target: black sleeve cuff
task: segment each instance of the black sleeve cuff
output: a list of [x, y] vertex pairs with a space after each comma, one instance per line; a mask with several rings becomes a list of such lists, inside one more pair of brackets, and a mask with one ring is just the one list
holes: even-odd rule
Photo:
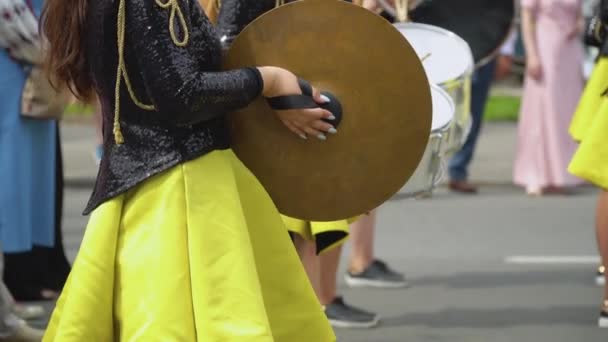
[[246, 68], [246, 70], [249, 70], [254, 76], [257, 81], [258, 86], [258, 90], [257, 91], [256, 96], [260, 96], [262, 94], [264, 87], [264, 81], [261, 73], [259, 69], [255, 67], [249, 67], [251, 68]]

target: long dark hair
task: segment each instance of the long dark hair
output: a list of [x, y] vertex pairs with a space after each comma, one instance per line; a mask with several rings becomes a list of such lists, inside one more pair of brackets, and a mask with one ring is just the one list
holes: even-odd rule
[[41, 32], [48, 42], [45, 53], [45, 67], [52, 85], [59, 89], [68, 89], [77, 97], [82, 100], [89, 100], [93, 92], [92, 80], [87, 68], [87, 60], [85, 48], [85, 40], [87, 32], [87, 14], [88, 0], [46, 0], [41, 17]]

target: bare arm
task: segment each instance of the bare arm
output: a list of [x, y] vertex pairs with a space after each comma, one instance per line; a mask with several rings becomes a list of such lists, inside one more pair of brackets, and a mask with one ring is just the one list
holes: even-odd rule
[[576, 25], [575, 27], [569, 35], [568, 38], [571, 39], [575, 39], [581, 36], [585, 29], [585, 20], [582, 12], [582, 8], [578, 8], [576, 16], [577, 16]]
[[527, 57], [530, 58], [538, 58], [536, 39], [536, 27], [535, 16], [532, 9], [528, 8], [522, 8], [522, 36]]
[[526, 54], [526, 69], [529, 76], [536, 80], [540, 80], [542, 76], [542, 67], [538, 52], [538, 47], [536, 39], [536, 21], [534, 9], [529, 7], [522, 7], [522, 33]]

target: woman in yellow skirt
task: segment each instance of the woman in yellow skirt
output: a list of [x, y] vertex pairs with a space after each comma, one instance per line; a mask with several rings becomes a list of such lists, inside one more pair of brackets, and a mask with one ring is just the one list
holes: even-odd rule
[[[313, 222], [282, 216], [286, 226], [292, 235], [294, 243], [311, 282], [321, 303], [325, 308], [325, 312], [333, 326], [344, 327], [372, 327], [378, 323], [378, 316], [346, 304], [341, 297], [337, 295], [337, 272], [343, 244], [348, 237], [349, 225], [357, 219], [355, 218], [329, 222]], [[291, 1], [279, 0], [222, 0], [217, 21], [217, 26], [224, 48], [228, 48], [234, 39], [244, 27], [261, 15], [277, 6]], [[316, 137], [322, 140], [326, 138], [323, 133]]]
[[377, 325], [379, 321], [378, 315], [348, 304], [337, 292], [337, 274], [342, 250], [342, 246], [348, 235], [349, 229], [349, 224], [354, 222], [358, 218], [331, 222], [315, 222], [305, 221], [283, 216], [287, 229], [293, 234], [294, 243], [321, 304], [324, 306], [326, 315], [333, 326], [344, 328], [369, 328]]
[[[608, 130], [608, 99], [606, 92], [608, 88], [608, 40], [604, 37], [596, 40], [601, 46], [600, 57], [586, 88], [570, 128], [570, 132], [574, 139], [581, 143], [569, 166], [569, 171], [573, 174], [594, 184], [601, 189], [596, 209], [596, 231], [599, 250], [603, 265], [608, 265]], [[603, 266], [599, 267], [598, 274], [598, 283], [604, 283], [604, 298], [598, 323], [599, 327], [608, 328], [608, 277]], [[605, 28], [608, 23], [608, 1], [602, 0], [600, 4], [598, 18], [599, 18], [597, 29]], [[590, 30], [596, 32], [600, 31]]]
[[[221, 71], [221, 48], [214, 29], [196, 1], [174, 0], [141, 1], [137, 0], [47, 0], [43, 18], [43, 32], [50, 42], [46, 65], [56, 86], [69, 88], [82, 99], [97, 93], [103, 109], [104, 152], [95, 189], [85, 212], [92, 214], [71, 274], [51, 318], [44, 341], [70, 342], [143, 341], [185, 341], [318, 342], [335, 341], [335, 337], [302, 267], [277, 210], [261, 185], [231, 151], [225, 121], [226, 113], [246, 106], [260, 95], [270, 97], [301, 93], [296, 77], [288, 71], [273, 67], [260, 67]], [[317, 109], [277, 111], [277, 117], [291, 129], [317, 135], [332, 131], [332, 127], [321, 120], [332, 116], [329, 112]], [[314, 100], [322, 104], [322, 99], [315, 90]]]
[[[601, 190], [596, 209], [596, 230], [599, 249], [603, 265], [608, 265], [608, 134], [608, 98], [604, 98], [589, 128], [582, 137], [580, 145], [570, 164], [569, 169], [571, 173], [588, 181], [598, 186]], [[608, 328], [608, 282], [606, 282], [608, 276], [604, 271], [604, 299], [602, 312], [600, 317], [599, 326]], [[607, 73], [604, 77], [608, 77]]]
[[591, 126], [596, 116], [605, 97], [601, 96], [604, 91], [608, 88], [608, 56], [603, 52], [597, 61], [593, 71], [587, 83], [570, 125], [569, 130], [571, 136], [576, 142], [581, 142], [587, 131]]

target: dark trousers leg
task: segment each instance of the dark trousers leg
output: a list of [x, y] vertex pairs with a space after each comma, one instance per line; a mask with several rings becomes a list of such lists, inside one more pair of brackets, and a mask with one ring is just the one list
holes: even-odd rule
[[473, 157], [483, 120], [483, 115], [489, 92], [495, 74], [496, 60], [492, 61], [478, 69], [475, 73], [472, 80], [471, 99], [471, 107], [472, 125], [471, 130], [462, 148], [452, 158], [449, 163], [449, 170], [450, 180], [455, 181], [466, 181], [468, 176], [468, 167]]

